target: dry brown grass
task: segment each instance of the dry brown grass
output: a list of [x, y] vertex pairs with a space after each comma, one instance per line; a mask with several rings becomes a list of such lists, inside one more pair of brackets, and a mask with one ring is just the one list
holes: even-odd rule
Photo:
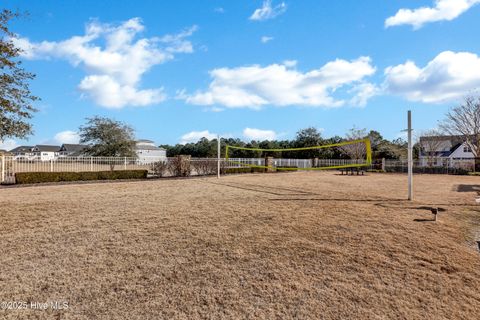
[[[473, 201], [480, 188], [480, 178], [431, 175], [416, 176], [416, 202], [405, 202], [406, 177], [401, 175], [339, 176], [333, 173], [313, 173], [309, 172], [194, 179], [11, 188], [0, 189], [0, 300], [5, 301], [68, 301], [70, 307], [65, 311], [41, 310], [0, 310], [0, 318], [13, 319], [220, 319], [286, 319], [290, 318], [333, 319], [355, 318], [360, 319], [478, 319], [480, 312], [480, 255], [474, 248], [473, 237], [480, 227], [480, 212]], [[431, 214], [421, 207], [432, 205], [445, 208], [436, 223], [429, 221]]]

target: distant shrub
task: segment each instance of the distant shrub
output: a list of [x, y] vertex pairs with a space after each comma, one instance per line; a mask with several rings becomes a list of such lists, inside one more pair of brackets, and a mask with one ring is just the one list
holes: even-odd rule
[[15, 173], [15, 179], [17, 184], [27, 184], [38, 183], [53, 182], [76, 181], [103, 180], [133, 179], [146, 179], [148, 171], [146, 170], [123, 170], [119, 171], [109, 171], [87, 172], [31, 172]]
[[[442, 166], [419, 166], [413, 168], [413, 173], [418, 174], [443, 174], [462, 175], [466, 175], [471, 171], [465, 168], [461, 168]], [[386, 172], [405, 173], [408, 171], [407, 166], [399, 165], [395, 165], [386, 167]]]
[[252, 167], [250, 168], [252, 173], [264, 173], [268, 170], [266, 168], [258, 167]]
[[158, 161], [151, 164], [151, 169], [154, 175], [158, 177], [163, 177], [168, 174], [169, 170], [169, 164], [167, 160], [163, 160], [165, 161]]
[[192, 166], [197, 175], [213, 175], [217, 173], [217, 166], [218, 164], [216, 159], [203, 159], [201, 160], [196, 160], [191, 162], [191, 166]]
[[225, 168], [223, 172], [227, 174], [235, 174], [254, 173], [265, 173], [266, 171], [266, 169], [265, 168], [257, 167], [239, 167], [237, 168]]
[[191, 175], [191, 160], [190, 162], [191, 157], [189, 156], [178, 156], [174, 158], [168, 160], [169, 167], [168, 165], [168, 167], [170, 172], [172, 176], [179, 177], [187, 177]]
[[373, 173], [385, 173], [386, 171], [379, 169], [367, 169], [366, 172]]
[[287, 172], [298, 171], [298, 166], [278, 166], [280, 167], [276, 167], [276, 171], [279, 172]]

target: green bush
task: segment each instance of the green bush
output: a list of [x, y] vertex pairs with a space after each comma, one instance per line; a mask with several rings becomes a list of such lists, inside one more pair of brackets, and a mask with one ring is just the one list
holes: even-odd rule
[[298, 166], [278, 166], [280, 167], [276, 167], [276, 171], [279, 172], [287, 172], [298, 171]]
[[367, 169], [366, 172], [373, 173], [385, 173], [385, 171], [380, 169]]
[[226, 168], [225, 171], [226, 174], [237, 174], [248, 173], [252, 173], [252, 169], [254, 168], [246, 167], [243, 167], [239, 168]]
[[146, 179], [148, 171], [146, 170], [124, 170], [120, 171], [109, 171], [87, 172], [33, 172], [15, 173], [15, 179], [17, 184], [26, 184], [39, 183], [52, 182], [75, 181], [104, 180], [133, 179]]
[[225, 170], [221, 171], [226, 174], [236, 174], [255, 173], [265, 173], [266, 171], [266, 169], [265, 168], [257, 167], [241, 167], [237, 168], [226, 168]]
[[473, 176], [480, 176], [480, 172], [469, 172], [468, 175]]
[[[469, 172], [469, 170], [462, 168], [452, 168], [444, 166], [427, 166], [423, 167], [413, 167], [413, 173], [418, 174], [442, 174], [463, 175], [467, 175]], [[386, 166], [386, 172], [393, 172], [397, 173], [399, 172], [406, 173], [408, 169], [407, 166], [398, 165], [396, 166]]]
[[266, 168], [258, 167], [252, 167], [251, 169], [251, 173], [264, 173], [268, 170]]

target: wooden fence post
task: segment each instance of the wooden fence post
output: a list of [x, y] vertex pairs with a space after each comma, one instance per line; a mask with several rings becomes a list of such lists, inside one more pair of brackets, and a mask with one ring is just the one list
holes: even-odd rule
[[385, 173], [386, 169], [386, 162], [385, 158], [382, 158], [382, 168], [381, 166], [382, 171], [384, 171]]

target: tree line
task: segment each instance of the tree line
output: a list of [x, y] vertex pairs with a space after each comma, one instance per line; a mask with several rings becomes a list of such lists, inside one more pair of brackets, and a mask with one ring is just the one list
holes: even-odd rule
[[[294, 139], [288, 140], [276, 140], [254, 141], [246, 142], [237, 138], [221, 138], [221, 155], [225, 157], [226, 147], [227, 145], [240, 147], [260, 149], [282, 149], [312, 147], [317, 146], [335, 144], [346, 141], [369, 138], [372, 146], [372, 155], [374, 159], [399, 159], [406, 158], [407, 152], [407, 143], [402, 139], [397, 139], [390, 141], [386, 139], [378, 132], [373, 130], [369, 132], [365, 129], [352, 128], [345, 137], [335, 136], [328, 138], [324, 138], [319, 130], [313, 127], [309, 127], [298, 131]], [[306, 159], [318, 158], [323, 159], [340, 159], [361, 158], [365, 155], [341, 146], [321, 149], [294, 151], [271, 152], [247, 150], [229, 149], [229, 157], [236, 158], [254, 158], [270, 156], [277, 158]], [[167, 156], [171, 157], [179, 155], [190, 155], [193, 157], [205, 158], [216, 157], [218, 144], [217, 139], [210, 140], [202, 137], [199, 141], [185, 144], [167, 145], [159, 146], [167, 150]]]

